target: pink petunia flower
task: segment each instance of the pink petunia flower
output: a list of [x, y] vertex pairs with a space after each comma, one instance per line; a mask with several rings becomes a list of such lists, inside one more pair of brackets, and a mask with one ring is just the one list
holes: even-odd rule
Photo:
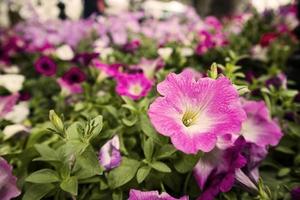
[[163, 59], [159, 58], [152, 60], [144, 58], [142, 58], [139, 64], [131, 66], [131, 69], [141, 69], [146, 77], [150, 79], [153, 79], [155, 75], [155, 71], [156, 72], [163, 67], [165, 63], [164, 63]]
[[122, 64], [117, 63], [113, 64], [107, 64], [95, 59], [95, 60], [91, 61], [93, 62], [93, 66], [98, 69], [105, 74], [106, 77], [115, 77], [119, 75], [122, 67]]
[[215, 80], [210, 78], [201, 78], [197, 80], [194, 73], [190, 71], [185, 71], [177, 75], [173, 73], [169, 74], [165, 80], [157, 85], [157, 90], [163, 96], [157, 98], [150, 106], [148, 114], [152, 123], [158, 132], [165, 136], [169, 136], [174, 146], [178, 149], [189, 154], [195, 154], [200, 150], [206, 152], [211, 151], [216, 145], [218, 137], [239, 132], [240, 131], [242, 122], [246, 119], [246, 115], [240, 103], [238, 93], [229, 80], [225, 77], [221, 77]]
[[9, 200], [14, 198], [20, 195], [21, 193], [17, 186], [16, 181], [17, 183], [17, 179], [12, 173], [12, 166], [8, 164], [6, 160], [1, 157], [0, 158], [0, 194], [1, 200]]
[[133, 189], [131, 189], [130, 192], [128, 200], [187, 200], [189, 199], [188, 196], [184, 196], [178, 199], [171, 196], [165, 192], [164, 192], [160, 194], [159, 195], [158, 191], [145, 191], [145, 192]]
[[152, 85], [152, 81], [146, 78], [143, 74], [139, 73], [135, 74], [123, 74], [119, 76], [116, 78], [117, 82], [117, 85], [116, 90], [119, 95], [123, 96], [127, 96], [133, 100], [137, 100], [147, 95], [148, 93], [151, 89]]
[[251, 142], [259, 146], [264, 147], [269, 146], [267, 145], [275, 146], [278, 144], [282, 136], [283, 135], [279, 126], [275, 121], [271, 119], [269, 112], [267, 107], [263, 101], [250, 101], [242, 99], [242, 104], [245, 111], [247, 115], [247, 120], [242, 124], [242, 128], [241, 133], [247, 142]]
[[122, 158], [120, 152], [120, 146], [119, 137], [116, 135], [110, 140], [105, 143], [101, 148], [99, 152], [99, 157], [98, 155], [99, 163], [107, 170], [109, 170], [114, 168], [120, 165]]

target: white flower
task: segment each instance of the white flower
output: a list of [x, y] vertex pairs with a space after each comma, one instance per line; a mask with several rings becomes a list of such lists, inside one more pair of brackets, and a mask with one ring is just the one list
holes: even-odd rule
[[15, 65], [10, 65], [12, 66], [4, 66], [2, 67], [1, 65], [1, 70], [4, 70], [2, 71], [8, 74], [16, 74], [20, 72], [20, 71], [19, 67]]
[[74, 57], [74, 53], [72, 49], [69, 45], [63, 45], [59, 47], [58, 47], [55, 52], [55, 55], [60, 59], [65, 61], [70, 60]]
[[185, 57], [192, 56], [194, 52], [192, 48], [186, 47], [184, 47], [180, 49], [180, 52], [183, 57]]
[[25, 79], [26, 78], [22, 75], [14, 74], [7, 74], [5, 75], [0, 75], [0, 86], [2, 86], [8, 90], [13, 93], [20, 91], [22, 89], [23, 83]]
[[22, 122], [26, 119], [29, 114], [28, 102], [21, 102], [13, 107], [13, 110], [5, 115], [4, 118], [7, 120], [17, 124]]
[[24, 131], [28, 131], [28, 128], [25, 126], [21, 124], [15, 124], [11, 125], [7, 125], [4, 129], [3, 131], [4, 135], [4, 140], [11, 138], [11, 137], [20, 132]]
[[164, 60], [168, 60], [168, 59], [171, 55], [173, 51], [173, 49], [169, 47], [164, 47], [166, 48], [160, 48], [158, 49], [158, 53]]

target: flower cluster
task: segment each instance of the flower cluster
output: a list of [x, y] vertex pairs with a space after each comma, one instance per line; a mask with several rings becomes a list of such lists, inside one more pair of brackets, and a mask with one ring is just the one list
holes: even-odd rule
[[0, 199], [81, 199], [180, 200], [197, 199], [202, 200], [225, 199], [299, 199], [299, 140], [300, 102], [299, 81], [296, 77], [299, 42], [294, 29], [298, 24], [294, 5], [282, 7], [277, 11], [267, 11], [260, 15], [252, 11], [222, 18], [211, 16], [201, 18], [192, 8], [187, 8], [183, 14], [178, 13], [158, 18], [145, 11], [120, 12], [78, 20], [60, 20], [28, 19], [6, 29], [0, 28]]

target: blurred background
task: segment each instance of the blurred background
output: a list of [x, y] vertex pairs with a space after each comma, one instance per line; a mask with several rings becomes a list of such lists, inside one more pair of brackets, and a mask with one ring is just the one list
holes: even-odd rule
[[242, 0], [244, 1], [236, 0], [183, 0], [179, 1], [161, 0], [28, 0], [24, 1], [20, 0], [0, 0], [0, 26], [8, 26], [17, 22], [23, 19], [33, 18], [38, 18], [41, 20], [46, 20], [59, 18], [62, 19], [73, 19], [86, 18], [94, 14], [98, 15], [113, 14], [128, 10], [143, 10], [155, 17], [160, 18], [167, 16], [174, 13], [185, 13], [188, 5], [195, 8], [200, 16], [214, 15], [219, 17], [233, 15], [238, 12], [240, 13], [245, 11], [254, 7], [259, 12], [263, 12], [270, 9], [275, 9], [282, 5], [293, 2], [293, 0]]

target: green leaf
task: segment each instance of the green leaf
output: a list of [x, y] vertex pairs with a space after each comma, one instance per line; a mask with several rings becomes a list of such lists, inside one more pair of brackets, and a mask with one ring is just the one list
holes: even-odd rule
[[103, 125], [103, 117], [100, 115], [96, 117], [90, 121], [88, 126], [85, 128], [90, 128], [89, 133], [90, 138], [94, 138], [95, 137], [101, 132]]
[[48, 145], [44, 144], [38, 144], [34, 145], [34, 146], [38, 152], [41, 156], [42, 157], [41, 160], [50, 161], [59, 161], [59, 157], [55, 150], [49, 147]]
[[33, 184], [26, 190], [24, 195], [22, 199], [23, 200], [39, 200], [43, 198], [45, 196], [52, 190], [56, 187], [52, 184]]
[[154, 141], [158, 143], [163, 144], [167, 142], [167, 138], [163, 137], [164, 136], [159, 135], [153, 127], [147, 115], [145, 114], [141, 114], [140, 117], [140, 127], [143, 132], [149, 137], [151, 137]]
[[83, 130], [82, 126], [80, 122], [77, 122], [73, 123], [68, 127], [66, 131], [66, 135], [68, 140], [72, 140], [73, 139], [78, 140], [82, 138], [82, 130]]
[[76, 174], [76, 175], [78, 178], [79, 179], [83, 179], [91, 177], [95, 175], [99, 175], [102, 174], [103, 170], [99, 164], [98, 158], [97, 157], [93, 149], [89, 146], [83, 153], [83, 154], [77, 157], [77, 164], [80, 166], [81, 170], [79, 170]]
[[170, 173], [171, 171], [171, 169], [166, 164], [162, 162], [157, 161], [155, 162], [154, 162], [150, 164], [152, 168], [153, 168], [158, 171], [166, 173]]
[[176, 152], [176, 149], [172, 146], [174, 145], [165, 144], [167, 145], [164, 145], [156, 152], [155, 157], [157, 159], [162, 159], [167, 158]]
[[280, 169], [277, 175], [280, 177], [283, 177], [289, 174], [291, 170], [289, 169], [291, 168], [283, 168], [281, 169]]
[[109, 172], [107, 177], [109, 185], [113, 189], [117, 188], [125, 184], [131, 180], [135, 175], [141, 163], [136, 160], [123, 157], [122, 160], [121, 165], [118, 167], [114, 169]]
[[174, 162], [174, 166], [177, 171], [181, 173], [186, 173], [190, 171], [191, 171], [198, 161], [202, 154], [203, 153], [199, 153], [196, 155], [188, 155], [181, 153], [180, 154], [180, 158]]
[[41, 169], [43, 170], [39, 170], [29, 175], [26, 179], [27, 182], [38, 183], [49, 183], [56, 182], [60, 181], [58, 174], [54, 170], [48, 169]]
[[114, 191], [112, 195], [112, 200], [123, 200], [124, 199], [123, 196], [123, 192], [118, 190], [119, 191]]
[[151, 161], [154, 149], [154, 144], [152, 139], [150, 138], [148, 139], [147, 139], [144, 145], [144, 149], [143, 147], [144, 153], [146, 160]]
[[140, 183], [144, 181], [149, 174], [151, 170], [151, 167], [147, 166], [144, 166], [140, 168], [139, 169], [137, 172], [137, 174], [136, 179], [137, 177], [137, 182]]
[[77, 195], [78, 185], [78, 181], [76, 177], [74, 176], [70, 177], [69, 177], [61, 182], [60, 186], [61, 188], [62, 189], [67, 192], [71, 193], [73, 195]]

